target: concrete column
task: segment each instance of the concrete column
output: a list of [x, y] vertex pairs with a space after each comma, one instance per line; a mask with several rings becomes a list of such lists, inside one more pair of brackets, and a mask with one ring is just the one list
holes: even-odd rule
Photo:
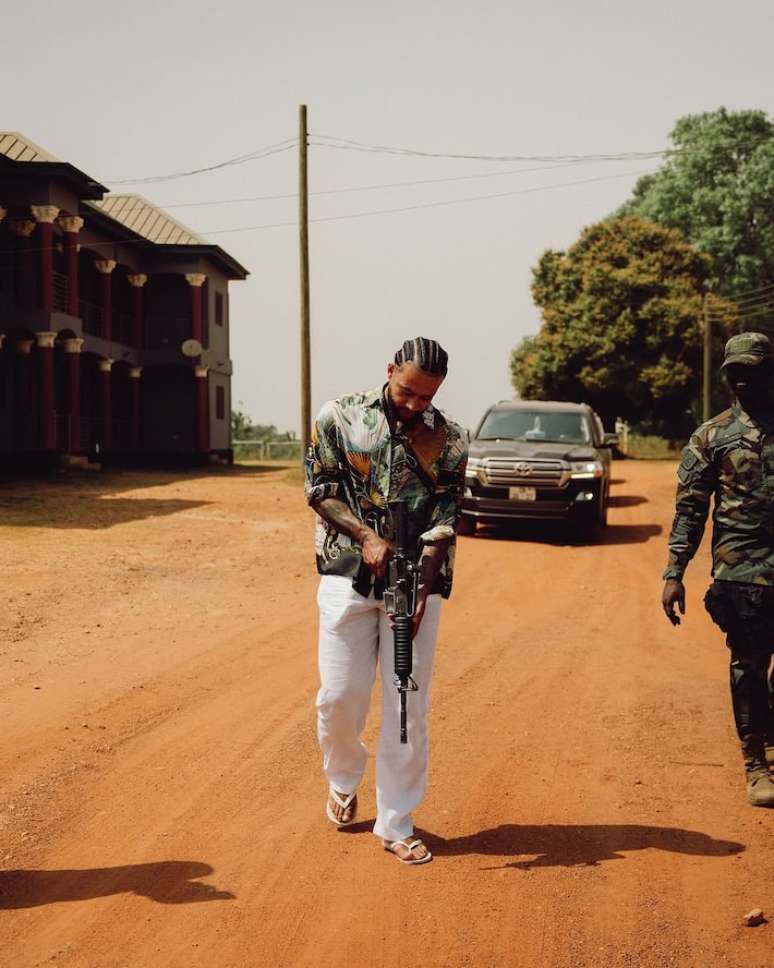
[[69, 452], [78, 454], [81, 450], [81, 416], [80, 383], [80, 368], [81, 350], [84, 340], [79, 338], [64, 339], [64, 351], [67, 357], [68, 366], [70, 423], [69, 446]]
[[196, 381], [196, 428], [197, 450], [203, 454], [209, 451], [209, 382], [207, 366], [196, 366], [194, 370]]
[[59, 209], [52, 205], [31, 205], [31, 211], [38, 225], [38, 234], [40, 254], [40, 308], [45, 312], [49, 313], [53, 312], [53, 224], [59, 213]]
[[191, 308], [191, 317], [192, 321], [191, 330], [191, 337], [203, 344], [202, 309], [202, 288], [207, 276], [202, 273], [187, 273], [185, 276], [186, 280], [191, 288], [191, 295], [192, 299]]
[[33, 273], [30, 248], [30, 238], [36, 227], [35, 221], [31, 219], [11, 219], [8, 223], [8, 227], [18, 240], [17, 258], [15, 259], [14, 274], [14, 286], [16, 303], [26, 308], [31, 308], [33, 303], [32, 292], [33, 286], [32, 281]]
[[111, 371], [114, 361], [109, 358], [103, 358], [97, 362], [100, 371], [101, 393], [101, 418], [102, 432], [100, 442], [100, 452], [109, 453], [112, 448], [112, 416]]
[[70, 316], [80, 316], [79, 293], [79, 280], [78, 235], [84, 224], [83, 218], [76, 216], [60, 216], [58, 221], [63, 230], [64, 236], [64, 245], [67, 257], [68, 293], [68, 301], [67, 310]]
[[103, 340], [112, 341], [112, 273], [117, 264], [115, 260], [105, 259], [95, 260], [95, 266], [102, 275], [103, 284], [102, 301], [103, 319], [102, 334]]
[[40, 437], [42, 449], [49, 451], [56, 449], [55, 399], [54, 374], [54, 342], [57, 334], [53, 332], [37, 332], [35, 336], [39, 352], [40, 390]]
[[[3, 353], [2, 359], [0, 359], [0, 382], [0, 394], [3, 393], [9, 379], [9, 375], [8, 370], [10, 365], [7, 359], [9, 353]], [[0, 333], [0, 353], [2, 353], [3, 348], [3, 344], [5, 341], [5, 333]]]
[[140, 403], [140, 380], [142, 372], [142, 367], [131, 367], [129, 371], [131, 390], [132, 433], [131, 440], [132, 450], [136, 453], [140, 451], [141, 447], [141, 427], [140, 418], [141, 414]]
[[133, 288], [133, 315], [132, 338], [132, 345], [138, 349], [142, 348], [143, 342], [143, 290], [148, 278], [146, 274], [139, 273], [135, 274], [129, 274], [127, 277], [129, 283]]
[[32, 449], [32, 437], [31, 418], [32, 408], [31, 349], [34, 341], [30, 339], [16, 340], [15, 347], [18, 355], [17, 368], [17, 392], [15, 409], [16, 417], [16, 449], [23, 452]]

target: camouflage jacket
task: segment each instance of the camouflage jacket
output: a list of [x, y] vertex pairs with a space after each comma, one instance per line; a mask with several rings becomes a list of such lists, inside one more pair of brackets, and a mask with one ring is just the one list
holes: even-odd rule
[[712, 553], [714, 579], [774, 586], [774, 426], [767, 429], [755, 422], [736, 401], [734, 406], [700, 426], [684, 449], [678, 471], [676, 513], [669, 540], [669, 561], [663, 577], [682, 579], [685, 569], [700, 545], [712, 495], [714, 499]]
[[[453, 575], [455, 530], [461, 507], [467, 458], [467, 437], [464, 431], [431, 406], [410, 429], [389, 418], [383, 389], [345, 396], [324, 404], [316, 420], [305, 464], [305, 493], [309, 505], [333, 496], [346, 502], [360, 520], [386, 538], [391, 536], [387, 503], [400, 498], [408, 503], [409, 539], [414, 547], [437, 540], [451, 539], [434, 591], [449, 597]], [[354, 588], [366, 597], [371, 589], [371, 574], [363, 563], [358, 544], [319, 517], [316, 522], [315, 545], [318, 573], [351, 576]]]

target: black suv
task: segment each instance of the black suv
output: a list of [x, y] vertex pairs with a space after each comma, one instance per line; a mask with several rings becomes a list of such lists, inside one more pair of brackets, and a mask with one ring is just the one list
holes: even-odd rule
[[498, 402], [487, 411], [471, 443], [459, 534], [474, 534], [476, 522], [499, 523], [515, 519], [550, 519], [568, 522], [582, 535], [591, 536], [601, 531], [607, 522], [612, 447], [618, 442], [614, 434], [605, 434], [599, 416], [588, 405], [562, 402], [519, 401]]

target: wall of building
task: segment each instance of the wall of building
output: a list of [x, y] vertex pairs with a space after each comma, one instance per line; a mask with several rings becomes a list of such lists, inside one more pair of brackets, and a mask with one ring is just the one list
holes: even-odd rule
[[194, 451], [196, 447], [195, 432], [195, 378], [190, 367], [160, 366], [142, 370], [142, 432], [143, 450], [149, 454], [179, 454]]
[[[231, 411], [230, 384], [230, 378], [216, 372], [210, 371], [209, 376], [210, 399], [209, 403], [210, 421], [210, 446], [212, 450], [226, 451], [231, 449], [230, 415]], [[222, 408], [220, 417], [218, 406], [219, 396], [222, 402]]]
[[[121, 229], [103, 213], [84, 205], [69, 187], [38, 175], [16, 181], [0, 177], [0, 206], [8, 210], [4, 220], [0, 212], [0, 334], [6, 334], [6, 347], [0, 350], [0, 453], [44, 450], [47, 454], [108, 452], [116, 458], [191, 454], [230, 451], [231, 371], [228, 307], [229, 261], [193, 246], [166, 246], [120, 238]], [[37, 223], [28, 239], [10, 230], [11, 223], [34, 221], [30, 205], [54, 205], [61, 213], [45, 232]], [[184, 356], [180, 346], [194, 335], [196, 295], [201, 295], [202, 356], [194, 359]], [[77, 214], [80, 228], [73, 229], [79, 249], [76, 276], [71, 259], [73, 236], [63, 217]], [[32, 339], [31, 353], [19, 361], [18, 341]], [[79, 447], [69, 447], [79, 405]], [[196, 367], [206, 367], [208, 392], [202, 397], [202, 377], [195, 377]], [[139, 291], [128, 281], [131, 273], [148, 277]], [[53, 249], [41, 256], [40, 237], [52, 238]], [[137, 306], [142, 305], [142, 338], [138, 340]], [[95, 263], [113, 265], [106, 276]], [[80, 364], [80, 379], [72, 360], [75, 353]], [[78, 314], [73, 313], [76, 286]], [[40, 401], [53, 400], [53, 408]], [[193, 285], [205, 277], [204, 286]]]

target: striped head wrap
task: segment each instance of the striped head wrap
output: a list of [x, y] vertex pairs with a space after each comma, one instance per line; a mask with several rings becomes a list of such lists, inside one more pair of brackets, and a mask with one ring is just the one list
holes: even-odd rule
[[417, 368], [430, 375], [444, 377], [447, 373], [448, 356], [446, 352], [437, 341], [421, 337], [405, 340], [400, 350], [395, 353], [394, 360], [395, 364], [399, 366], [411, 361]]

